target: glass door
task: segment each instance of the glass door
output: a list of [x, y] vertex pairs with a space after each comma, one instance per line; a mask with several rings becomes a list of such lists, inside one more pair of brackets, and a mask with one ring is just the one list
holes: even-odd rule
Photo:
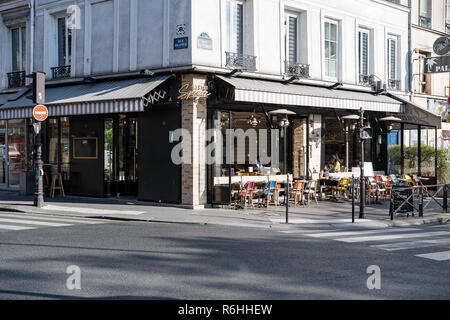
[[7, 185], [7, 175], [8, 169], [7, 171], [8, 161], [8, 154], [6, 144], [6, 133], [4, 130], [0, 130], [0, 186], [2, 186], [6, 187]]

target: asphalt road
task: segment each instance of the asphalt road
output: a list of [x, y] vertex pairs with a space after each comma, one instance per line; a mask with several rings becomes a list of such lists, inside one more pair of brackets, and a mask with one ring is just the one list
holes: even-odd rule
[[[277, 231], [246, 228], [135, 222], [120, 222], [83, 220], [71, 221], [57, 218], [54, 226], [39, 225], [28, 225], [30, 229], [0, 231], [0, 299], [75, 299], [84, 298], [107, 299], [400, 299], [450, 299], [450, 260], [438, 261], [416, 256], [420, 254], [450, 250], [450, 243], [425, 247], [392, 251], [383, 250], [372, 245], [409, 242], [417, 239], [396, 239], [381, 241], [344, 242], [326, 237], [313, 237], [302, 232], [285, 233]], [[444, 242], [449, 239], [450, 225], [440, 226], [422, 226], [401, 234], [434, 233], [422, 239], [437, 239]], [[381, 274], [381, 290], [371, 290], [367, 289], [367, 268], [372, 265], [379, 266]], [[66, 273], [68, 266], [74, 265], [80, 268], [80, 290], [68, 290], [67, 281], [72, 274]], [[15, 222], [3, 217], [2, 225], [14, 226]], [[27, 226], [23, 220], [21, 226]]]

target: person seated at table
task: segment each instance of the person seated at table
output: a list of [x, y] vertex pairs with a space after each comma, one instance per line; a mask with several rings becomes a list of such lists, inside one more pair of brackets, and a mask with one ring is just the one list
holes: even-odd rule
[[325, 165], [324, 169], [320, 172], [319, 179], [322, 180], [328, 180], [330, 177], [330, 169], [328, 165]]
[[334, 164], [333, 162], [334, 168], [334, 172], [338, 173], [341, 172], [341, 162], [339, 156], [336, 154], [334, 157]]

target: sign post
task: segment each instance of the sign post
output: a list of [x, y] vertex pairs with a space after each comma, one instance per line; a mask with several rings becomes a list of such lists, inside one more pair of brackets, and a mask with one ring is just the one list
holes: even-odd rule
[[43, 182], [42, 177], [44, 173], [43, 169], [42, 152], [42, 140], [41, 136], [42, 122], [48, 118], [48, 109], [43, 104], [45, 101], [45, 73], [39, 72], [35, 72], [30, 76], [33, 80], [33, 103], [38, 104], [33, 110], [33, 125], [35, 136], [34, 152], [35, 168], [35, 178], [36, 184], [35, 189], [34, 206], [40, 208], [44, 206], [44, 201]]

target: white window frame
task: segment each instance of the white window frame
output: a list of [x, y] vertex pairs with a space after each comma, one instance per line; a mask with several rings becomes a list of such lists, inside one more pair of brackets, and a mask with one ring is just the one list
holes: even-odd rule
[[[300, 63], [301, 59], [301, 14], [290, 11], [285, 11], [284, 18], [284, 29], [285, 51], [284, 53], [285, 61], [288, 61], [291, 63]], [[289, 20], [290, 16], [297, 19], [297, 38], [295, 39], [296, 43], [296, 58], [295, 56], [296, 61], [289, 61], [289, 40], [290, 33], [289, 24]]]
[[[322, 57], [323, 59], [323, 79], [331, 81], [338, 81], [340, 77], [340, 73], [341, 55], [340, 51], [341, 45], [341, 30], [340, 21], [328, 18], [325, 18], [322, 25], [323, 25], [322, 39], [323, 53]], [[325, 50], [326, 46], [325, 44], [327, 40], [325, 38], [325, 31], [327, 23], [334, 24], [336, 25], [336, 77], [328, 76], [326, 73], [326, 54]]]
[[[26, 47], [27, 39], [25, 39], [25, 47], [24, 49], [23, 46], [23, 33], [22, 29], [25, 29], [25, 37], [27, 37], [27, 26], [25, 25], [16, 25], [18, 26], [11, 27], [9, 30], [10, 36], [9, 34], [10, 42], [9, 40], [10, 46], [10, 53], [11, 57], [9, 69], [13, 72], [26, 71], [27, 61], [27, 56]], [[20, 66], [19, 70], [13, 70], [13, 60], [14, 58], [12, 54], [13, 47], [12, 49], [13, 42], [12, 44], [13, 35], [12, 37], [13, 30], [15, 30], [18, 29], [19, 31], [19, 41], [18, 45], [19, 45], [20, 60], [18, 64]], [[23, 61], [23, 50], [25, 49], [25, 61]]]
[[[245, 54], [246, 50], [246, 43], [245, 38], [246, 31], [245, 24], [246, 10], [245, 1], [241, 0], [227, 0], [225, 9], [230, 11], [225, 14], [226, 21], [227, 35], [227, 51], [240, 54]], [[237, 48], [233, 47], [236, 41], [236, 33], [234, 29], [233, 16], [233, 10], [235, 5], [241, 5], [242, 7], [242, 52], [237, 52]], [[230, 20], [227, 19], [229, 14]], [[227, 32], [229, 27], [229, 33]]]
[[358, 78], [362, 73], [361, 66], [362, 62], [361, 57], [362, 59], [360, 52], [362, 52], [362, 43], [360, 40], [360, 33], [368, 34], [367, 35], [367, 75], [373, 74], [372, 73], [372, 65], [371, 61], [372, 57], [371, 34], [371, 30], [365, 28], [359, 27], [357, 36], [358, 42], [358, 54], [357, 52], [358, 60]]
[[[387, 72], [386, 81], [393, 80], [400, 80], [400, 74], [399, 53], [399, 36], [389, 35], [387, 37], [387, 48], [386, 52], [387, 58]], [[395, 55], [394, 59], [395, 63], [395, 79], [392, 79], [391, 76], [392, 71], [391, 66], [391, 41], [395, 41]], [[400, 86], [401, 88], [401, 84], [400, 82]]]

